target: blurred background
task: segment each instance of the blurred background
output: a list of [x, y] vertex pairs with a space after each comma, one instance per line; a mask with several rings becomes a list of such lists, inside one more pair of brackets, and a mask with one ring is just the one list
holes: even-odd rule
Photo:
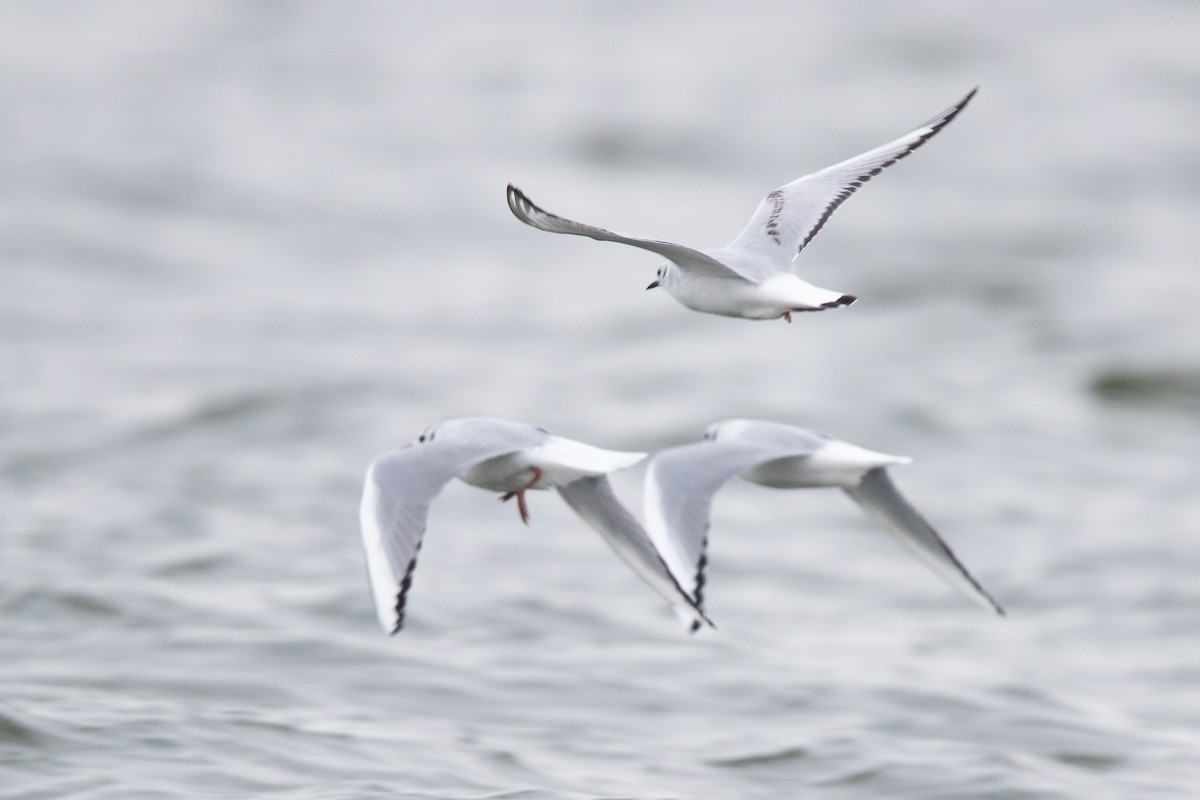
[[[1200, 774], [1200, 495], [1200, 225], [1200, 7], [1184, 2], [486, 3], [21, 2], [0, 8], [0, 636], [0, 797], [871, 798], [1191, 797]], [[531, 497], [531, 526], [487, 493], [453, 483], [434, 506], [403, 635], [388, 639], [374, 621], [358, 536], [357, 501], [367, 463], [439, 420], [472, 413], [520, 419], [602, 447], [650, 451], [691, 441], [721, 417], [756, 416], [815, 428], [865, 447], [914, 457], [894, 478], [1010, 615], [995, 620], [950, 591], [835, 492], [776, 492], [734, 481], [715, 502], [707, 605], [720, 630], [687, 637], [660, 603], [552, 493]], [[502, 197], [510, 180], [550, 210], [605, 227], [710, 248], [729, 242], [770, 188], [899, 136], [978, 86], [980, 94], [953, 124], [845, 203], [799, 261], [805, 279], [861, 297], [852, 308], [766, 323], [687, 312], [663, 292], [644, 292], [659, 259], [626, 247], [536, 232], [513, 219]], [[621, 497], [640, 510], [640, 466], [614, 479]]]

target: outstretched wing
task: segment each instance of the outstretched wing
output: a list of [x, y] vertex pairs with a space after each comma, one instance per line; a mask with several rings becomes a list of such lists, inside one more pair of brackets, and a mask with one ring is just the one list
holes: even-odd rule
[[767, 461], [811, 454], [821, 445], [817, 442], [776, 444], [762, 441], [718, 440], [701, 442], [661, 451], [650, 460], [645, 480], [645, 508], [647, 532], [678, 582], [699, 608], [703, 608], [707, 544], [712, 500], [716, 492], [732, 477]]
[[507, 190], [507, 200], [511, 211], [520, 220], [531, 226], [547, 232], [584, 236], [597, 240], [621, 243], [653, 252], [679, 265], [705, 273], [726, 277], [736, 274], [716, 260], [701, 252], [685, 246], [668, 242], [637, 237], [610, 231], [574, 221], [549, 213], [536, 205], [519, 189], [509, 183]]
[[947, 581], [982, 606], [1004, 616], [1004, 610], [982, 587], [966, 569], [938, 534], [916, 509], [912, 507], [896, 488], [885, 468], [879, 467], [867, 472], [858, 485], [844, 489], [869, 515], [882, 524], [910, 550]]
[[977, 93], [977, 86], [952, 107], [893, 141], [849, 159], [793, 181], [769, 193], [760, 204], [748, 224], [726, 249], [741, 249], [774, 260], [782, 271], [790, 269], [790, 261], [813, 239], [836, 209], [865, 183], [885, 169], [915, 151], [952, 121]]
[[385, 630], [394, 635], [403, 627], [405, 606], [425, 528], [430, 504], [446, 483], [470, 466], [486, 459], [542, 444], [550, 435], [533, 427], [499, 420], [470, 419], [443, 423], [434, 438], [380, 455], [367, 469], [360, 509], [360, 522], [370, 581], [378, 619]]
[[670, 603], [680, 618], [693, 632], [703, 624], [714, 626], [688, 594], [684, 592], [673, 576], [641, 525], [616, 497], [607, 476], [601, 475], [578, 480], [557, 489], [564, 501], [585, 521], [597, 530], [618, 556], [623, 560], [653, 589]]

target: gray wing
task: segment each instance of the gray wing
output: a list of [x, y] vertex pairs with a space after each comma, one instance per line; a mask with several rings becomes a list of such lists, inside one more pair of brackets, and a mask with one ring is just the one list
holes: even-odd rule
[[381, 626], [391, 634], [397, 633], [403, 627], [406, 601], [423, 536], [430, 504], [446, 483], [468, 467], [483, 460], [542, 444], [550, 435], [533, 427], [500, 420], [466, 419], [442, 424], [433, 438], [381, 455], [368, 467], [360, 509], [360, 522], [372, 593]]
[[655, 591], [669, 602], [691, 631], [695, 631], [703, 624], [714, 626], [676, 581], [641, 525], [616, 497], [606, 476], [602, 475], [580, 479], [557, 489], [564, 501], [584, 520], [598, 532], [622, 560]]
[[800, 439], [782, 444], [760, 441], [706, 441], [661, 451], [650, 460], [645, 480], [645, 509], [648, 534], [682, 588], [695, 601], [697, 608], [703, 608], [707, 544], [712, 500], [716, 492], [732, 477], [762, 463], [780, 458], [809, 455], [824, 443], [814, 436], [811, 442]]
[[518, 219], [535, 228], [548, 232], [584, 236], [600, 241], [609, 241], [628, 245], [653, 252], [679, 265], [704, 273], [725, 277], [737, 274], [706, 254], [679, 244], [627, 235], [573, 221], [550, 213], [537, 206], [519, 189], [509, 183], [507, 190], [508, 207]]
[[982, 606], [1004, 616], [1003, 609], [970, 574], [938, 534], [916, 509], [911, 506], [895, 487], [885, 468], [880, 467], [867, 472], [857, 486], [845, 488], [845, 492], [861, 506], [868, 514], [886, 527], [911, 551], [947, 581]]
[[790, 261], [814, 238], [837, 208], [865, 183], [885, 169], [915, 151], [952, 121], [977, 93], [977, 86], [957, 103], [899, 138], [869, 151], [791, 182], [769, 193], [759, 206], [746, 227], [726, 249], [743, 249], [776, 261], [781, 271], [790, 269]]

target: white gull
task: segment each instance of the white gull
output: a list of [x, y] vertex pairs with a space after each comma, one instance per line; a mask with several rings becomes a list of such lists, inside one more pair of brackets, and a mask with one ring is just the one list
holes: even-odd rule
[[650, 458], [645, 479], [645, 528], [678, 582], [699, 608], [703, 608], [711, 504], [717, 491], [735, 475], [763, 486], [778, 488], [834, 487], [843, 489], [865, 512], [897, 537], [899, 541], [949, 583], [986, 609], [1004, 615], [1002, 608], [976, 581], [930, 524], [896, 489], [887, 471], [888, 466], [909, 463], [909, 458], [875, 452], [804, 429], [779, 423], [758, 420], [732, 419], [710, 425], [703, 441], [665, 450]]
[[597, 531], [634, 572], [671, 604], [674, 611], [693, 630], [709, 622], [677, 583], [640, 524], [615, 497], [606, 473], [634, 465], [647, 454], [606, 450], [555, 435], [531, 425], [493, 418], [462, 418], [443, 422], [427, 429], [416, 442], [377, 457], [367, 471], [360, 511], [361, 528], [372, 592], [380, 625], [391, 634], [399, 632], [405, 621], [406, 605], [430, 504], [446, 483], [456, 477], [474, 486], [502, 493], [502, 500], [516, 499], [522, 521], [529, 520], [525, 492], [555, 488], [567, 504]]
[[952, 121], [975, 95], [977, 87], [948, 109], [893, 141], [798, 179], [768, 193], [742, 232], [725, 248], [702, 251], [674, 243], [618, 233], [557, 216], [535, 205], [523, 192], [510, 183], [507, 188], [508, 205], [516, 218], [540, 230], [620, 243], [650, 251], [668, 259], [658, 268], [657, 279], [646, 288], [662, 287], [683, 305], [699, 312], [758, 320], [783, 318], [790, 323], [792, 312], [816, 311], [852, 304], [856, 296], [818, 287], [799, 278], [793, 271], [793, 262], [841, 204], [873, 176], [915, 151]]

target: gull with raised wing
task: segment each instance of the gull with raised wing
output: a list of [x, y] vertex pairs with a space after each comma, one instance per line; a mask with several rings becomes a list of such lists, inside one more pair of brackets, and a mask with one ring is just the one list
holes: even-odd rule
[[910, 459], [867, 450], [803, 428], [767, 421], [732, 419], [710, 425], [703, 441], [662, 451], [650, 459], [645, 480], [646, 530], [684, 591], [703, 609], [711, 503], [716, 492], [735, 475], [763, 486], [775, 488], [835, 487], [843, 489], [864, 511], [896, 536], [898, 540], [948, 582], [988, 610], [1004, 615], [1002, 608], [974, 579], [931, 525], [896, 489], [887, 471], [889, 466], [910, 463]]
[[793, 262], [827, 222], [832, 213], [861, 186], [884, 169], [912, 153], [951, 122], [962, 111], [978, 90], [973, 89], [955, 105], [891, 142], [791, 182], [767, 194], [742, 232], [724, 249], [700, 250], [674, 243], [623, 234], [566, 219], [543, 210], [511, 183], [507, 188], [508, 205], [516, 218], [540, 230], [620, 243], [650, 251], [667, 259], [647, 289], [662, 287], [684, 306], [700, 312], [759, 320], [783, 318], [790, 323], [792, 312], [816, 311], [852, 304], [856, 296], [824, 289], [804, 281], [793, 272]]
[[501, 500], [516, 499], [521, 520], [529, 522], [525, 492], [554, 488], [574, 511], [599, 532], [609, 545], [641, 578], [670, 603], [678, 616], [693, 630], [709, 621], [676, 582], [642, 527], [615, 496], [606, 474], [633, 465], [645, 458], [645, 453], [610, 451], [554, 435], [531, 425], [493, 418], [461, 418], [431, 426], [413, 444], [380, 455], [367, 470], [360, 512], [362, 536], [367, 558], [369, 578], [380, 625], [392, 635], [404, 625], [406, 604], [431, 502], [449, 480], [456, 477], [473, 486], [502, 493]]

